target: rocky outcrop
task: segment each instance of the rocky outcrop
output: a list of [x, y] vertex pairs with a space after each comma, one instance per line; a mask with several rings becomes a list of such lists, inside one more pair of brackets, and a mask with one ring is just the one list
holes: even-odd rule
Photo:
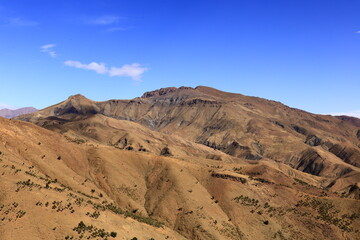
[[354, 184], [350, 185], [345, 189], [341, 192], [341, 195], [342, 197], [351, 198], [355, 199], [360, 200], [360, 186], [359, 188], [358, 184]]
[[173, 155], [168, 147], [165, 147], [161, 150], [160, 155], [163, 156], [173, 156]]
[[322, 140], [315, 135], [308, 135], [305, 141], [306, 144], [312, 146], [319, 146], [321, 144]]
[[358, 167], [360, 166], [360, 152], [356, 149], [351, 148], [347, 147], [344, 147], [338, 144], [334, 144], [333, 146], [329, 148], [329, 152], [333, 153], [335, 155], [339, 158], [343, 160], [343, 161], [352, 165]]
[[174, 87], [162, 88], [157, 90], [146, 92], [143, 94], [141, 98], [146, 98], [157, 97], [169, 94], [169, 93], [173, 93], [179, 90], [194, 89], [190, 87], [183, 87], [185, 86], [178, 88]]
[[261, 154], [259, 154], [264, 152], [264, 148], [261, 144], [257, 143], [252, 144], [255, 150], [254, 152], [250, 147], [240, 145], [237, 141], [233, 141], [229, 144], [219, 145], [214, 142], [204, 141], [200, 141], [196, 143], [199, 143], [204, 145], [217, 150], [219, 150], [229, 155], [240, 158], [244, 158], [248, 160], [258, 160], [262, 159], [262, 155]]
[[313, 149], [309, 148], [310, 149], [305, 150], [302, 152], [297, 156], [293, 156], [290, 161], [290, 166], [291, 166], [296, 169], [313, 175], [320, 175], [321, 171], [324, 169], [324, 165], [322, 157]]
[[284, 124], [283, 124], [278, 121], [272, 121], [274, 124], [282, 128], [285, 128]]
[[359, 141], [360, 139], [360, 129], [358, 130], [357, 131], [356, 136]]
[[175, 87], [170, 87], [168, 88], [163, 88], [153, 91], [145, 92], [142, 96], [141, 98], [147, 98], [160, 96], [165, 95], [172, 92], [174, 92], [178, 89]]
[[188, 104], [186, 105], [191, 106], [199, 104], [206, 105], [210, 105], [216, 107], [221, 107], [221, 103], [217, 101], [213, 101], [205, 99], [195, 98], [197, 99], [192, 99], [188, 101], [181, 103], [181, 105]]
[[292, 128], [297, 132], [303, 135], [305, 135], [309, 132], [304, 128], [296, 125], [292, 125]]
[[262, 159], [262, 156], [261, 156], [256, 153], [252, 152], [251, 148], [247, 146], [243, 146], [238, 143], [237, 141], [233, 141], [232, 143], [222, 148], [222, 151], [232, 156], [234, 156], [240, 158], [244, 158], [250, 160], [258, 160]]
[[220, 145], [218, 145], [214, 142], [204, 141], [200, 141], [196, 143], [202, 144], [216, 150], [221, 150], [224, 148]]

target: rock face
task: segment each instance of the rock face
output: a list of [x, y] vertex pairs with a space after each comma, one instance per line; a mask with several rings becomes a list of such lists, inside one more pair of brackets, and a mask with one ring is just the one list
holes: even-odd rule
[[21, 115], [26, 114], [32, 113], [38, 111], [36, 108], [30, 107], [26, 107], [24, 108], [20, 108], [15, 110], [5, 109], [0, 109], [0, 116], [2, 117], [9, 118], [13, 118]]
[[360, 189], [358, 185], [356, 184], [349, 186], [348, 192], [347, 193], [347, 197], [351, 196], [352, 197], [355, 199], [360, 200]]
[[300, 153], [300, 156], [295, 157], [291, 160], [290, 161], [294, 168], [303, 172], [318, 176], [324, 168], [324, 161], [322, 158], [315, 150], [311, 149], [308, 149]]
[[306, 137], [306, 141], [304, 142], [308, 145], [313, 146], [319, 146], [321, 143], [321, 139], [314, 135], [310, 135]]
[[338, 144], [335, 144], [328, 150], [332, 153], [345, 162], [357, 167], [359, 167], [360, 165], [360, 155], [358, 150], [354, 148], [350, 148], [344, 147]]
[[307, 135], [308, 131], [304, 128], [299, 126], [294, 125], [292, 126], [295, 131], [303, 135]]
[[142, 95], [142, 98], [144, 98], [157, 97], [165, 95], [169, 93], [175, 92], [178, 89], [174, 87], [170, 87], [168, 88], [162, 88], [154, 91], [146, 92]]
[[314, 135], [308, 135], [306, 139], [305, 143], [311, 146], [319, 146], [321, 143], [321, 139]]
[[262, 157], [252, 152], [251, 148], [248, 146], [244, 146], [240, 145], [237, 141], [233, 141], [232, 143], [226, 146], [223, 146], [223, 147], [219, 149], [228, 154], [236, 157], [243, 158], [251, 160], [260, 160]]

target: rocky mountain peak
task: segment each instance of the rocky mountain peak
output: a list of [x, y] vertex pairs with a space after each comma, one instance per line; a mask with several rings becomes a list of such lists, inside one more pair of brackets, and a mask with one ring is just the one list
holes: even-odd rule
[[69, 98], [68, 96], [68, 100], [90, 100], [84, 96], [80, 94], [76, 94], [75, 95], [71, 95]]
[[178, 87], [174, 87], [162, 88], [152, 91], [146, 92], [143, 94], [141, 98], [146, 98], [157, 97], [165, 95], [172, 93], [178, 92], [179, 91], [191, 89], [193, 90], [194, 88], [182, 86], [183, 87], [176, 88]]

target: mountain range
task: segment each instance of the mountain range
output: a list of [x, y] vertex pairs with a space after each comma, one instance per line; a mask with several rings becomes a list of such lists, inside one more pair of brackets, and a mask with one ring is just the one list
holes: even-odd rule
[[360, 239], [360, 132], [359, 119], [344, 116], [338, 117], [313, 114], [289, 107], [279, 102], [232, 93], [224, 92], [208, 87], [196, 87], [164, 88], [144, 93], [141, 97], [128, 100], [93, 101], [81, 95], [74, 95], [62, 102], [35, 112], [18, 116], [14, 120], [0, 119], [0, 160], [2, 164], [0, 207], [0, 235], [5, 239], [141, 239]]
[[38, 109], [31, 107], [25, 107], [23, 108], [15, 109], [15, 110], [4, 108], [5, 109], [0, 109], [0, 117], [9, 118], [13, 118], [21, 115], [26, 114], [32, 113], [38, 110]]

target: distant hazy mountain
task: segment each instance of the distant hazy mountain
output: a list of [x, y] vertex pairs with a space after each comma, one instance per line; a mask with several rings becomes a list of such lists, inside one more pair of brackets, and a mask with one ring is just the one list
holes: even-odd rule
[[21, 108], [13, 110], [5, 108], [0, 110], [0, 115], [1, 117], [10, 118], [16, 117], [21, 115], [26, 114], [32, 113], [39, 110], [35, 109], [37, 108], [29, 107], [23, 107], [25, 108]]

